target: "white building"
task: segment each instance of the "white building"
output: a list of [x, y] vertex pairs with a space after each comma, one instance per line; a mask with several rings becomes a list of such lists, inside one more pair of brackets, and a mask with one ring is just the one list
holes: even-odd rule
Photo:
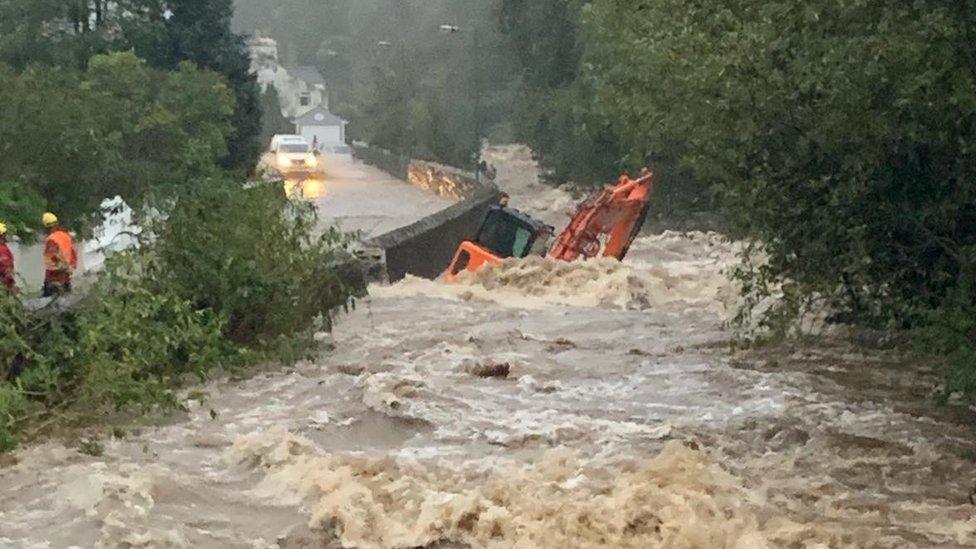
[[326, 82], [317, 69], [310, 66], [299, 66], [287, 68], [280, 65], [277, 41], [256, 34], [248, 42], [251, 60], [251, 72], [255, 74], [262, 91], [266, 91], [269, 86], [274, 86], [278, 94], [284, 116], [294, 118], [316, 107], [329, 108]]
[[296, 133], [304, 137], [318, 148], [345, 144], [345, 130], [346, 122], [322, 106], [314, 108], [295, 119]]
[[326, 81], [315, 67], [307, 66], [299, 66], [286, 68], [280, 65], [277, 42], [273, 39], [256, 35], [248, 41], [251, 57], [251, 71], [255, 74], [262, 91], [266, 91], [269, 86], [274, 86], [277, 92], [283, 116], [295, 121], [296, 133], [306, 136], [311, 143], [314, 139], [318, 145], [328, 146], [344, 144], [346, 122], [329, 112], [329, 101]]
[[322, 107], [328, 110], [329, 106], [326, 83], [324, 79], [315, 67], [305, 66], [286, 68], [284, 78], [279, 78], [277, 82], [279, 96], [287, 115], [291, 117], [297, 117], [315, 108]]
[[269, 85], [276, 85], [277, 73], [279, 69], [278, 60], [278, 48], [275, 40], [257, 35], [248, 40], [251, 59], [251, 72], [255, 74], [262, 91], [266, 91]]

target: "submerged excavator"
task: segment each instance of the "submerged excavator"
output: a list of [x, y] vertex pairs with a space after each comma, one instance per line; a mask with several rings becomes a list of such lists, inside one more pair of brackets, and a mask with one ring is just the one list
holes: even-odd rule
[[475, 272], [488, 265], [498, 264], [509, 258], [522, 258], [534, 255], [567, 261], [573, 261], [579, 258], [610, 257], [623, 260], [645, 221], [650, 208], [649, 203], [654, 183], [653, 173], [646, 167], [636, 180], [623, 174], [615, 184], [593, 194], [576, 206], [568, 226], [550, 246], [554, 228], [520, 211], [502, 206], [491, 207], [475, 239], [462, 242], [445, 274], [447, 282], [454, 282], [463, 271]]

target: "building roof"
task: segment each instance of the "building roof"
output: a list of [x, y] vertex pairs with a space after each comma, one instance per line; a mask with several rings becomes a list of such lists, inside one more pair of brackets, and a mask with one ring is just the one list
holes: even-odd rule
[[300, 126], [340, 126], [346, 122], [323, 107], [316, 107], [303, 114], [295, 119], [295, 123]]
[[311, 86], [318, 85], [325, 85], [326, 81], [315, 67], [309, 66], [295, 66], [286, 69], [289, 75], [298, 80], [304, 81], [306, 83]]

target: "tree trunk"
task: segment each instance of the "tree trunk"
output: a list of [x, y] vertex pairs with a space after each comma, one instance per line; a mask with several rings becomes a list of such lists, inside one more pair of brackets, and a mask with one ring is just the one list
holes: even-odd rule
[[82, 0], [79, 4], [78, 9], [82, 24], [82, 27], [85, 33], [89, 33], [91, 29], [90, 14], [90, 10], [88, 0]]
[[80, 34], [82, 30], [81, 25], [81, 17], [79, 13], [79, 7], [76, 2], [69, 7], [69, 19], [71, 20], [73, 28], [75, 34]]

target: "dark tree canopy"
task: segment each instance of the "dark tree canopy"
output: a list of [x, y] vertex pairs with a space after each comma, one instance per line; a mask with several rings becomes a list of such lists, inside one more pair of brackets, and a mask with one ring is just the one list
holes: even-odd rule
[[20, 70], [30, 64], [46, 64], [84, 69], [93, 54], [131, 50], [157, 67], [173, 71], [185, 60], [222, 74], [233, 89], [236, 100], [233, 133], [228, 137], [227, 154], [222, 163], [229, 168], [249, 171], [256, 163], [259, 152], [260, 110], [257, 88], [249, 71], [249, 58], [242, 38], [232, 32], [230, 27], [234, 8], [232, 0], [93, 0], [78, 2], [59, 0], [3, 0], [0, 4], [0, 60]]

